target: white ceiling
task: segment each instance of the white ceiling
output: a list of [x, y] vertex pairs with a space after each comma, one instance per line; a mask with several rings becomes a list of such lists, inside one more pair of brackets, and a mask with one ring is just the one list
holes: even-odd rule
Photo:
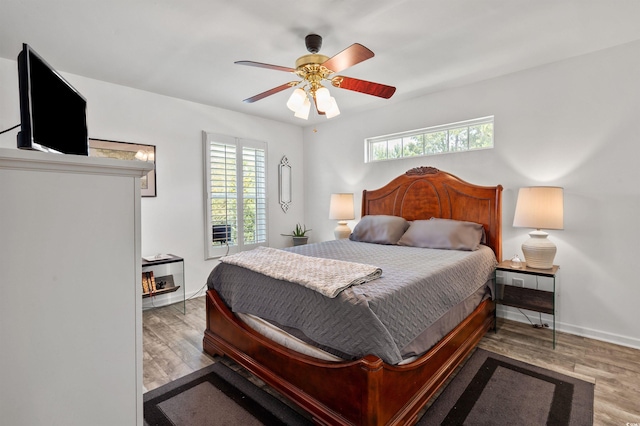
[[321, 53], [330, 57], [357, 41], [374, 51], [375, 57], [346, 70], [340, 74], [398, 87], [396, 94], [389, 100], [330, 87], [343, 113], [333, 121], [350, 114], [449, 87], [481, 80], [640, 39], [640, 0], [295, 0], [2, 0], [0, 4], [0, 57], [15, 59], [25, 41], [58, 70], [148, 91], [304, 126], [327, 120], [312, 113], [309, 121], [298, 120], [285, 106], [289, 90], [249, 105], [241, 100], [293, 80], [292, 75], [280, 71], [235, 65], [233, 61], [248, 60], [292, 67], [299, 56], [306, 54], [304, 36], [315, 32], [324, 38]]

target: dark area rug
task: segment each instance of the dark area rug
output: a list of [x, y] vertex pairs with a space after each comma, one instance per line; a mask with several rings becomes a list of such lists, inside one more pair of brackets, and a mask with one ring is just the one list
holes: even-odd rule
[[246, 425], [310, 425], [310, 421], [276, 398], [258, 387], [220, 362], [218, 362], [144, 394], [144, 416], [145, 424], [151, 426], [163, 426]]
[[590, 383], [480, 349], [478, 348], [417, 424], [422, 426], [437, 425], [521, 425], [584, 426], [593, 424], [594, 385]]
[[[594, 385], [590, 383], [480, 349], [478, 348], [418, 422], [419, 426], [447, 425], [536, 426], [541, 425], [564, 426], [584, 426], [593, 425]], [[218, 362], [212, 365], [144, 394], [144, 414], [145, 424], [150, 426], [259, 425], [311, 425], [310, 420], [225, 365]]]

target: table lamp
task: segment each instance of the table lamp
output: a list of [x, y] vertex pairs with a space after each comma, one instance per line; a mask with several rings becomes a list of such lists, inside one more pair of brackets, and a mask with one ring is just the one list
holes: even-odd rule
[[557, 250], [555, 244], [547, 238], [548, 234], [540, 229], [563, 229], [563, 187], [540, 187], [528, 187], [520, 188], [518, 195], [513, 225], [515, 227], [522, 227], [535, 228], [536, 230], [529, 233], [530, 238], [521, 245], [527, 267], [539, 269], [552, 269], [553, 261]]
[[351, 233], [351, 230], [345, 221], [354, 219], [354, 197], [352, 193], [337, 193], [335, 194], [331, 194], [330, 205], [329, 219], [338, 220], [338, 225], [334, 230], [335, 239], [343, 239], [348, 238]]

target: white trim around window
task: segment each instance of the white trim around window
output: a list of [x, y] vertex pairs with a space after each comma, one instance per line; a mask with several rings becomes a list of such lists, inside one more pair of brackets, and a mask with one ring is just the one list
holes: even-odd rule
[[205, 259], [211, 259], [268, 244], [268, 226], [267, 171], [267, 143], [212, 133], [203, 132], [205, 226]]

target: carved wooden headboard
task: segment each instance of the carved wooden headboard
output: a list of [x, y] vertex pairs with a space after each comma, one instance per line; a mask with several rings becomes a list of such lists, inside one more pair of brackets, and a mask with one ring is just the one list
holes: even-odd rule
[[484, 225], [487, 238], [487, 245], [493, 249], [498, 261], [502, 261], [502, 237], [501, 200], [502, 186], [478, 186], [462, 180], [455, 176], [432, 167], [419, 167], [410, 170], [393, 180], [383, 187], [375, 190], [364, 190], [362, 200], [362, 215], [393, 215], [402, 217], [408, 220], [429, 219], [433, 217], [475, 222]]

